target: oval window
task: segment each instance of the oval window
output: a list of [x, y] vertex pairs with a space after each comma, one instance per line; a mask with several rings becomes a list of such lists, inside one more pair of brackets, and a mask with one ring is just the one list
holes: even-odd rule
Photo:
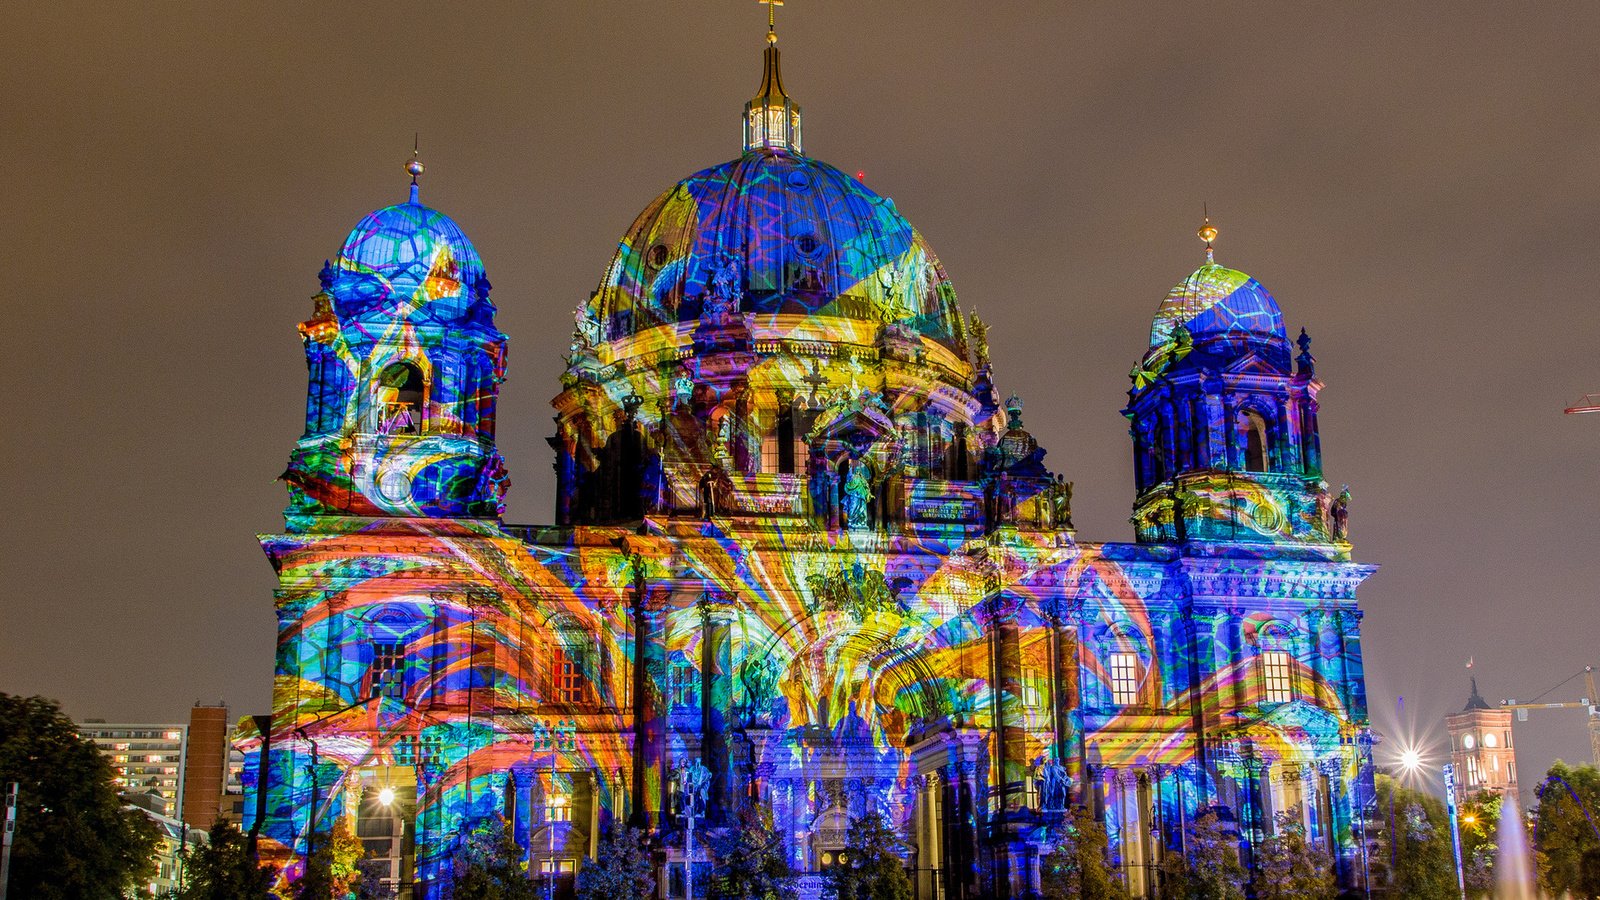
[[669, 255], [669, 249], [664, 245], [658, 244], [651, 248], [648, 255], [648, 260], [652, 266], [659, 267], [665, 264]]
[[794, 244], [797, 251], [804, 256], [814, 256], [819, 250], [821, 245], [816, 236], [808, 233], [797, 236], [794, 240]]
[[1476, 742], [1472, 735], [1468, 734], [1468, 735], [1463, 736], [1462, 743], [1464, 749], [1471, 750], [1474, 748]]
[[1486, 733], [1483, 740], [1484, 746], [1492, 748], [1497, 745], [1497, 738], [1491, 733]]

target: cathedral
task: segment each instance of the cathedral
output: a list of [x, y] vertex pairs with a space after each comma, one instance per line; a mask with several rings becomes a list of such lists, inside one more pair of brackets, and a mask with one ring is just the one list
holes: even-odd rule
[[963, 313], [940, 259], [890, 200], [803, 150], [801, 108], [783, 88], [775, 32], [769, 28], [761, 86], [745, 106], [739, 155], [669, 186], [629, 225], [576, 318], [549, 439], [558, 487], [552, 525], [512, 525], [501, 519], [509, 480], [496, 440], [497, 397], [507, 360], [485, 265], [458, 223], [423, 203], [415, 156], [408, 199], [363, 217], [324, 269], [301, 334], [310, 371], [305, 424], [283, 476], [290, 495], [283, 530], [260, 537], [276, 576], [277, 645], [272, 714], [240, 734], [250, 759], [245, 829], [287, 883], [302, 877], [314, 837], [348, 829], [403, 898], [442, 898], [473, 834], [509, 832], [531, 877], [565, 897], [608, 833], [633, 825], [651, 835], [659, 897], [701, 896], [718, 860], [706, 848], [750, 807], [768, 817], [805, 897], [842, 864], [850, 821], [878, 813], [902, 838], [917, 898], [1030, 897], [1074, 807], [1104, 822], [1115, 874], [1135, 897], [1154, 897], [1164, 858], [1183, 851], [1195, 818], [1216, 812], [1248, 868], [1262, 839], [1293, 818], [1331, 855], [1344, 888], [1363, 881], [1362, 810], [1372, 789], [1356, 588], [1376, 567], [1351, 562], [1346, 493], [1323, 481], [1316, 363], [1304, 330], [1291, 341], [1278, 302], [1258, 280], [1214, 262], [1215, 228], [1203, 226], [1204, 262], [1159, 300], [1125, 400], [1134, 464], [1131, 543], [1081, 539], [1072, 523], [1072, 474], [1052, 471], [1024, 421], [1024, 404], [995, 384], [984, 323]]

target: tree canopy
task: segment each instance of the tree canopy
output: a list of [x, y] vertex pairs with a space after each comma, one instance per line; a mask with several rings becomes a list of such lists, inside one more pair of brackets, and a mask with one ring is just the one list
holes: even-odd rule
[[712, 834], [711, 845], [717, 868], [709, 886], [709, 897], [714, 898], [750, 898], [754, 900], [793, 900], [797, 895], [781, 837], [773, 827], [770, 812], [764, 808], [746, 804], [741, 810], [736, 825], [723, 834]]
[[270, 900], [273, 896], [270, 891], [275, 876], [271, 868], [259, 865], [250, 853], [245, 836], [232, 824], [219, 822], [212, 826], [207, 844], [189, 848], [184, 855], [183, 868], [184, 874], [183, 887], [177, 895], [180, 900]]
[[92, 742], [83, 738], [55, 701], [44, 698], [0, 694], [0, 791], [17, 781], [19, 789], [9, 888], [11, 896], [49, 900], [121, 898], [125, 891], [147, 880], [155, 871], [154, 855], [159, 839], [155, 825], [140, 811], [123, 807], [110, 764]]
[[1555, 897], [1570, 893], [1573, 897], [1591, 898], [1600, 897], [1600, 839], [1595, 831], [1600, 824], [1600, 770], [1591, 765], [1572, 766], [1558, 760], [1550, 769], [1536, 790], [1538, 801], [1534, 813], [1534, 837], [1539, 878], [1542, 889]]
[[1243, 900], [1246, 872], [1239, 858], [1237, 833], [1214, 811], [1206, 811], [1186, 826], [1182, 848], [1176, 851], [1170, 848], [1162, 864], [1161, 893], [1163, 900]]
[[1108, 855], [1109, 842], [1105, 829], [1085, 807], [1077, 807], [1071, 811], [1065, 828], [1053, 851], [1040, 861], [1040, 893], [1047, 900], [1121, 900], [1127, 895], [1112, 873]]
[[1257, 852], [1255, 880], [1255, 892], [1258, 900], [1333, 900], [1337, 893], [1332, 856], [1325, 848], [1308, 840], [1305, 826], [1295, 813], [1282, 813], [1277, 816], [1275, 833], [1263, 840]]
[[880, 813], [873, 812], [852, 821], [847, 832], [842, 862], [828, 872], [827, 887], [829, 895], [836, 900], [912, 900], [913, 889], [900, 854], [904, 848], [904, 843]]
[[577, 877], [576, 890], [577, 900], [612, 900], [616, 898], [644, 898], [652, 896], [655, 890], [654, 869], [646, 834], [634, 827], [615, 831], [600, 842], [595, 860], [584, 865]]

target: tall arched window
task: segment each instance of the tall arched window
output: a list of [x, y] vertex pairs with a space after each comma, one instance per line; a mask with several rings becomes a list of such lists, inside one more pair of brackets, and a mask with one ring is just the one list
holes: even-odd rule
[[420, 434], [424, 430], [426, 383], [420, 368], [411, 361], [395, 362], [385, 368], [379, 378], [377, 418], [379, 434]]
[[1257, 412], [1246, 410], [1240, 412], [1237, 419], [1237, 427], [1242, 466], [1246, 472], [1270, 472], [1270, 450], [1269, 435], [1265, 420]]

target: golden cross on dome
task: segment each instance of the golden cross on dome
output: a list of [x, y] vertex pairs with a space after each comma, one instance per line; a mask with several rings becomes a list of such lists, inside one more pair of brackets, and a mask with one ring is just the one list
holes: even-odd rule
[[777, 38], [775, 31], [775, 15], [776, 7], [784, 5], [784, 0], [759, 0], [757, 1], [768, 6], [769, 10], [768, 17], [769, 21], [768, 23], [769, 29], [767, 39], [769, 43], [776, 43]]

